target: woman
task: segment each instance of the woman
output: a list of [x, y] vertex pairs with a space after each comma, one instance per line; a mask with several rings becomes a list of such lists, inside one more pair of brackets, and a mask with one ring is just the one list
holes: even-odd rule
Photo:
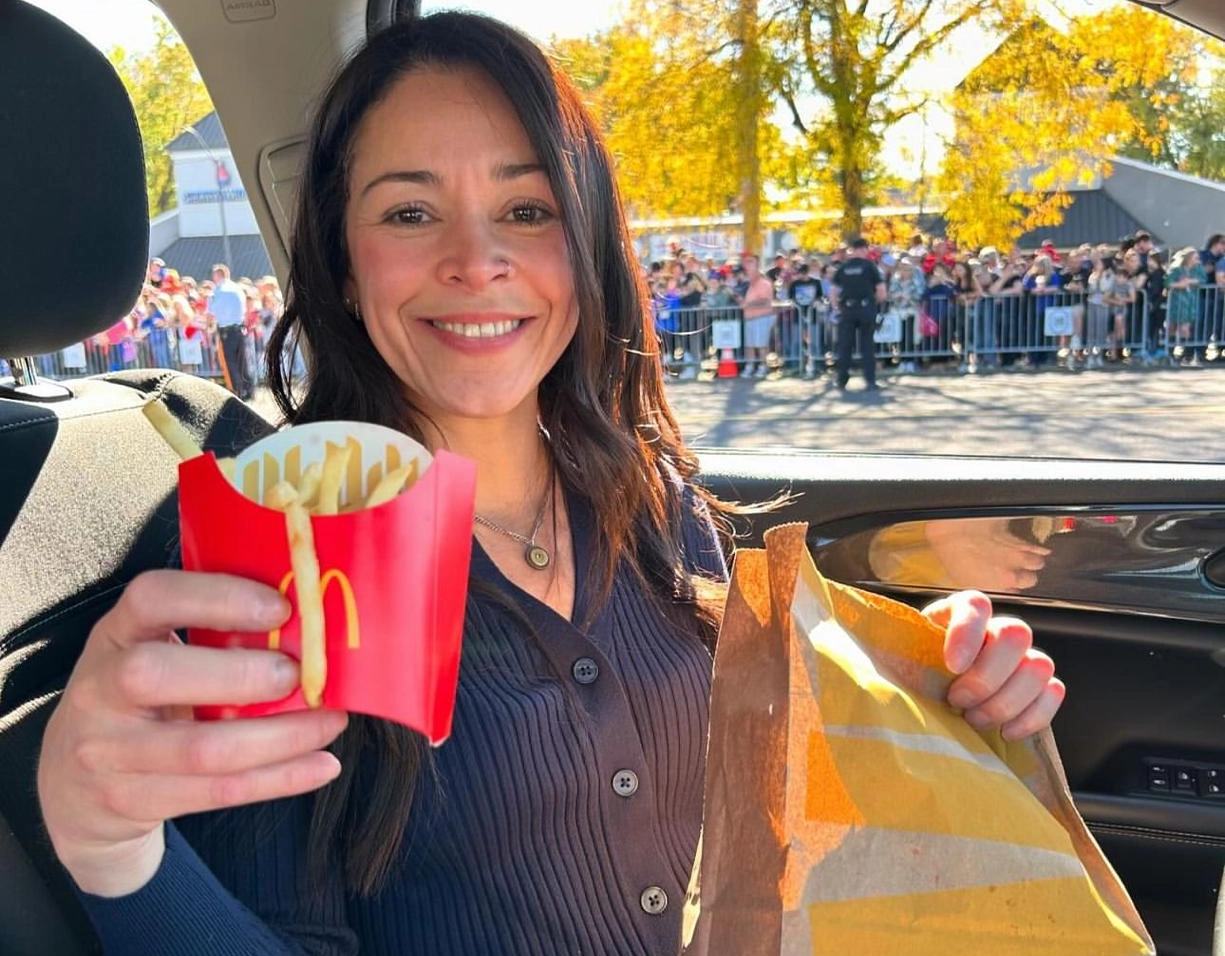
[[1047, 307], [1057, 304], [1059, 296], [1055, 291], [1061, 288], [1062, 280], [1051, 256], [1047, 254], [1038, 254], [1022, 282], [1022, 287], [1030, 296], [1029, 304], [1033, 308], [1028, 317], [1028, 329], [1024, 344], [1030, 349], [1029, 358], [1031, 366], [1045, 365], [1051, 356], [1045, 335], [1045, 313]]
[[662, 279], [656, 284], [653, 301], [655, 320], [655, 328], [660, 341], [660, 351], [665, 375], [672, 374], [672, 364], [675, 360], [682, 295], [681, 287], [676, 276], [672, 275], [666, 279]]
[[[289, 611], [276, 590], [234, 577], [165, 571], [139, 576], [95, 629], [47, 729], [39, 766], [39, 796], [49, 835], [110, 952], [399, 954], [664, 953], [677, 949], [683, 896], [698, 837], [713, 618], [708, 595], [725, 568], [706, 513], [729, 510], [692, 483], [697, 469], [669, 411], [646, 296], [602, 141], [574, 89], [527, 39], [490, 19], [447, 12], [383, 31], [351, 59], [323, 99], [310, 135], [294, 235], [285, 317], [269, 343], [269, 384], [291, 421], [345, 418], [388, 424], [478, 461], [472, 576], [453, 738], [428, 756], [418, 735], [369, 718], [320, 711], [197, 725], [166, 705], [280, 698], [297, 682], [294, 662], [274, 652], [212, 650], [166, 642], [169, 629], [190, 626], [259, 631], [278, 625]], [[959, 674], [951, 698], [977, 726], [1001, 722], [1010, 737], [1048, 725], [1064, 691], [1020, 622], [988, 621], [989, 603], [971, 594], [929, 612], [947, 630], [946, 655]], [[299, 332], [313, 355], [303, 391], [285, 378], [280, 354]], [[529, 566], [520, 539], [538, 525], [548, 567]]]
[[1147, 255], [1147, 277], [1143, 284], [1146, 322], [1145, 331], [1145, 365], [1153, 365], [1167, 358], [1164, 331], [1166, 306], [1165, 293], [1166, 273], [1162, 256], [1156, 249]]
[[1143, 364], [1152, 364], [1148, 354], [1146, 336], [1147, 322], [1146, 315], [1148, 299], [1147, 285], [1150, 277], [1146, 259], [1138, 248], [1134, 246], [1125, 251], [1122, 258], [1124, 267], [1135, 294], [1125, 316], [1126, 343], [1128, 347], [1129, 357]]
[[[1099, 246], [1091, 255], [1092, 268], [1087, 283], [1087, 305], [1083, 336], [1083, 367], [1087, 369], [1102, 368], [1111, 324], [1114, 276], [1111, 256]], [[1077, 358], [1080, 343], [1076, 337], [1073, 341], [1073, 359]]]
[[958, 290], [946, 265], [940, 264], [933, 268], [922, 295], [922, 311], [920, 317], [921, 332], [924, 357], [920, 360], [923, 365], [948, 362], [946, 356], [951, 353], [951, 337]]
[[1109, 306], [1111, 317], [1111, 331], [1107, 339], [1107, 359], [1112, 362], [1121, 361], [1127, 338], [1127, 322], [1138, 296], [1123, 256], [1113, 262], [1109, 289], [1103, 296], [1103, 301]]
[[170, 337], [169, 328], [173, 309], [170, 294], [159, 292], [148, 298], [137, 329], [138, 340], [142, 342], [147, 350], [147, 359], [153, 368], [174, 368], [174, 361], [172, 357], [173, 343]]
[[1196, 323], [1199, 316], [1200, 290], [1207, 285], [1207, 273], [1200, 261], [1199, 252], [1192, 246], [1181, 250], [1172, 257], [1167, 279], [1167, 319], [1169, 323], [1172, 343], [1183, 346], [1182, 359], [1183, 364], [1198, 364], [1197, 350], [1194, 344]]
[[953, 271], [954, 283], [958, 291], [954, 327], [955, 348], [959, 350], [961, 357], [959, 371], [965, 373], [978, 366], [977, 357], [972, 354], [972, 342], [967, 339], [970, 334], [970, 317], [975, 314], [982, 292], [977, 276], [980, 265], [979, 259], [967, 259], [956, 262]]
[[[889, 280], [888, 293], [889, 308], [899, 316], [901, 327], [899, 350], [903, 353], [912, 352], [922, 339], [916, 335], [916, 323], [925, 286], [922, 274], [909, 257], [903, 257], [898, 263]], [[898, 366], [898, 372], [911, 373], [917, 371], [913, 359], [900, 358]]]
[[202, 317], [198, 317], [186, 294], [179, 294], [172, 297], [173, 318], [172, 323], [177, 341], [177, 351], [180, 369], [191, 374], [200, 374], [203, 357], [202, 349], [203, 327], [204, 322]]

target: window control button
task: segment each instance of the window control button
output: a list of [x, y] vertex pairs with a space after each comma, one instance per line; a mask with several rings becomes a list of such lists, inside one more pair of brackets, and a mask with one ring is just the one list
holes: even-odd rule
[[1199, 794], [1204, 797], [1221, 799], [1225, 797], [1225, 772], [1219, 769], [1205, 769], [1200, 771], [1198, 779], [1199, 787]]
[[1182, 767], [1180, 768], [1175, 768], [1173, 772], [1173, 786], [1175, 790], [1182, 791], [1195, 791], [1197, 788], [1197, 775], [1195, 769]]
[[1148, 785], [1148, 790], [1165, 791], [1169, 791], [1171, 787], [1170, 777], [1164, 768], [1151, 767], [1149, 770]]

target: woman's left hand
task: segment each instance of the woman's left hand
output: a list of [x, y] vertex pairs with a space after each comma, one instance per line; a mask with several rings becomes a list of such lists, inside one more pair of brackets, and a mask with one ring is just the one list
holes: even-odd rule
[[1048, 727], [1067, 693], [1064, 683], [1054, 676], [1054, 664], [1050, 657], [1032, 647], [1032, 630], [1022, 619], [992, 616], [991, 599], [977, 591], [961, 591], [925, 607], [922, 614], [945, 630], [944, 653], [945, 663], [956, 676], [949, 688], [947, 703], [964, 711], [964, 719], [978, 730], [999, 726], [1005, 740], [1018, 740]]

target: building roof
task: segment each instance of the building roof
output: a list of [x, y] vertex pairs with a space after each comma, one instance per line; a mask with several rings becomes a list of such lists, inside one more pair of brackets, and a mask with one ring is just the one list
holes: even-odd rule
[[[216, 111], [212, 111], [191, 125], [197, 132], [208, 148], [212, 150], [228, 150], [228, 142]], [[168, 152], [176, 152], [196, 150], [201, 149], [199, 140], [189, 132], [184, 130], [165, 147]]]
[[[225, 261], [223, 238], [219, 237], [193, 237], [178, 239], [157, 255], [170, 267], [177, 270], [182, 277], [190, 276], [199, 281], [210, 280], [212, 265]], [[236, 235], [229, 238], [234, 261], [229, 263], [233, 278], [247, 277], [254, 279], [273, 273], [273, 268], [261, 237], [257, 235]]]
[[1052, 240], [1056, 248], [1072, 248], [1087, 242], [1113, 244], [1145, 227], [1159, 244], [1163, 241], [1156, 231], [1137, 220], [1103, 189], [1070, 192], [1072, 203], [1064, 212], [1062, 224], [1054, 227], [1042, 227], [1026, 233], [1015, 242], [1018, 247], [1024, 249], [1035, 249], [1045, 240]]

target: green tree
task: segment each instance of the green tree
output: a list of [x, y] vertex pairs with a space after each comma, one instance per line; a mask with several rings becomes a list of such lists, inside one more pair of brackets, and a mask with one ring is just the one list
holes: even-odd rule
[[164, 148], [190, 124], [207, 115], [213, 108], [211, 100], [186, 47], [168, 21], [160, 15], [154, 15], [156, 43], [147, 52], [131, 53], [117, 46], [109, 52], [108, 58], [120, 76], [133, 102], [143, 140], [149, 213], [151, 218], [171, 208], [175, 198], [172, 164]]
[[1173, 167], [1187, 174], [1225, 182], [1225, 70], [1219, 67], [1210, 85], [1193, 90], [1182, 99], [1175, 108], [1167, 138], [1167, 152], [1173, 159]]

